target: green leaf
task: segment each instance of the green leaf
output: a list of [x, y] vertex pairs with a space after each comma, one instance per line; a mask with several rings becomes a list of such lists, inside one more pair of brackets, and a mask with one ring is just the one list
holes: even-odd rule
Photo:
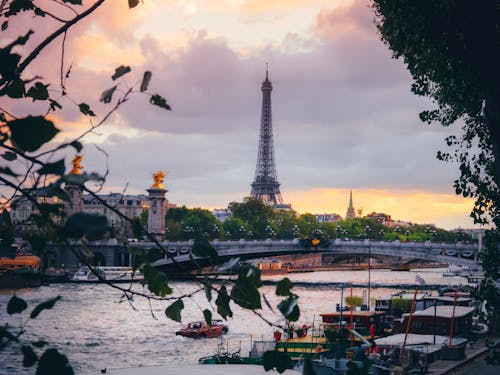
[[130, 9], [134, 8], [135, 7], [139, 4], [139, 0], [128, 0], [128, 4]]
[[219, 291], [218, 296], [215, 302], [217, 307], [217, 312], [226, 320], [228, 316], [232, 318], [233, 314], [231, 310], [229, 305], [230, 299], [229, 295], [227, 294], [227, 290], [225, 286], [222, 286]]
[[196, 239], [194, 242], [192, 249], [192, 254], [198, 257], [203, 258], [210, 258], [211, 264], [213, 265], [217, 264], [217, 259], [218, 255], [216, 249], [205, 239]]
[[152, 77], [152, 73], [150, 71], [146, 71], [145, 73], [144, 71], [143, 79], [140, 86], [140, 91], [142, 92], [146, 91], [149, 85], [150, 81]]
[[36, 375], [74, 375], [74, 371], [68, 362], [67, 357], [61, 354], [55, 349], [47, 349], [42, 355], [39, 360]]
[[122, 76], [126, 74], [131, 71], [131, 68], [128, 66], [124, 66], [122, 65], [115, 69], [115, 73], [111, 77], [113, 81]]
[[17, 159], [17, 154], [13, 152], [9, 151], [6, 151], [5, 153], [1, 155], [2, 157], [3, 158], [8, 161], [12, 161]]
[[204, 285], [205, 283], [204, 289], [205, 287], [205, 295], [208, 302], [210, 302], [212, 299], [212, 293], [211, 282], [207, 279], [209, 278], [205, 278]]
[[87, 239], [93, 238], [92, 239], [101, 237], [110, 230], [107, 220], [107, 216], [95, 214], [79, 212], [72, 215], [68, 218], [64, 227], [67, 236], [71, 238], [81, 238], [86, 235]]
[[84, 173], [79, 175], [75, 174], [69, 174], [62, 177], [61, 176], [60, 183], [64, 182], [67, 184], [77, 185], [81, 185], [88, 181], [104, 181], [104, 177], [101, 176], [96, 173]]
[[0, 122], [7, 122], [6, 118], [4, 113], [0, 112]]
[[30, 88], [25, 96], [33, 98], [33, 101], [38, 100], [46, 100], [49, 98], [49, 94], [47, 88], [49, 84], [45, 85], [40, 82], [36, 82], [35, 85]]
[[75, 5], [82, 5], [82, 0], [63, 0], [64, 3], [69, 3]]
[[261, 303], [260, 294], [257, 288], [249, 283], [239, 281], [233, 287], [231, 291], [231, 296], [234, 302], [244, 308], [251, 309], [258, 309], [262, 308]]
[[31, 342], [33, 346], [38, 347], [36, 348], [41, 348], [48, 344], [46, 341], [42, 340], [39, 340], [35, 342]]
[[0, 174], [8, 175], [13, 177], [17, 177], [20, 175], [14, 172], [8, 167], [1, 167], [0, 165]]
[[203, 312], [204, 317], [205, 321], [208, 325], [211, 325], [212, 323], [212, 312], [210, 310], [206, 309]]
[[61, 299], [61, 296], [56, 296], [58, 297], [53, 298], [41, 303], [34, 308], [30, 315], [30, 318], [33, 319], [37, 318], [38, 316], [43, 310], [48, 309], [52, 309], [56, 302]]
[[111, 102], [113, 94], [115, 91], [117, 87], [116, 85], [111, 88], [102, 92], [102, 93], [99, 100], [100, 102], [107, 103]]
[[85, 115], [92, 116], [96, 116], [94, 112], [93, 112], [88, 104], [84, 103], [80, 103], [79, 106], [80, 112], [84, 114]]
[[14, 120], [7, 122], [11, 132], [11, 139], [15, 146], [24, 151], [33, 152], [40, 148], [44, 144], [54, 138], [54, 137], [59, 131], [54, 125], [52, 121], [48, 120], [41, 116], [27, 116], [29, 117]]
[[163, 297], [172, 294], [173, 291], [170, 287], [168, 283], [168, 277], [166, 273], [159, 271], [149, 263], [145, 263], [142, 268], [142, 273], [150, 291], [156, 295]]
[[155, 94], [151, 96], [150, 101], [151, 104], [158, 106], [167, 110], [171, 110], [171, 107], [167, 104], [166, 99], [157, 94]]
[[280, 302], [277, 307], [285, 318], [286, 320], [291, 321], [296, 321], [299, 319], [300, 315], [300, 310], [297, 304], [298, 298], [297, 296], [291, 296], [286, 299]]
[[284, 278], [277, 283], [276, 290], [276, 295], [281, 296], [288, 296], [292, 295], [291, 289], [293, 288], [293, 284], [288, 278]]
[[165, 313], [167, 317], [175, 321], [180, 322], [181, 322], [181, 313], [184, 307], [183, 301], [180, 299], [176, 300], [176, 301], [166, 308]]
[[26, 367], [30, 367], [32, 366], [37, 362], [38, 358], [31, 347], [32, 346], [27, 345], [23, 345], [21, 348], [23, 355], [23, 366]]
[[65, 166], [64, 159], [62, 159], [52, 163], [47, 163], [39, 169], [36, 171], [41, 175], [50, 175], [48, 174], [57, 175], [64, 175], [65, 171]]
[[3, 340], [4, 338], [11, 341], [18, 341], [18, 339], [9, 331], [8, 331], [6, 327], [2, 326], [0, 326], [0, 343], [1, 343], [5, 342]]
[[8, 21], [4, 21], [1, 26], [1, 30], [3, 31], [7, 29], [8, 27]]
[[54, 111], [57, 109], [55, 108], [62, 109], [62, 106], [56, 101], [50, 98], [49, 97], [50, 107], [52, 111]]
[[16, 313], [20, 313], [26, 309], [28, 305], [27, 304], [24, 300], [18, 297], [14, 294], [9, 301], [7, 307], [7, 313], [10, 315]]
[[4, 90], [8, 97], [15, 99], [18, 99], [24, 97], [25, 93], [25, 87], [24, 82], [20, 79], [16, 79], [11, 80], [10, 82]]
[[71, 145], [76, 151], [78, 153], [82, 150], [83, 146], [82, 145], [79, 141], [74, 141], [70, 143], [70, 147]]
[[269, 371], [275, 368], [279, 373], [283, 373], [286, 370], [292, 368], [292, 361], [290, 357], [285, 353], [274, 351], [268, 351], [264, 352], [263, 357], [263, 364], [265, 371]]

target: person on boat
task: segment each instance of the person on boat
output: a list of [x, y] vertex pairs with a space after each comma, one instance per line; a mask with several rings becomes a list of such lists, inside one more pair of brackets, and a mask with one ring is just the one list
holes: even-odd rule
[[380, 356], [379, 351], [379, 347], [378, 347], [373, 339], [370, 339], [370, 343], [371, 343], [370, 347], [368, 347], [367, 352], [368, 357], [372, 359], [377, 358]]
[[301, 328], [302, 330], [302, 337], [306, 337], [307, 336], [308, 326], [305, 324], [303, 324]]
[[371, 338], [373, 338], [375, 336], [376, 332], [376, 325], [374, 321], [372, 319], [369, 329], [369, 333]]

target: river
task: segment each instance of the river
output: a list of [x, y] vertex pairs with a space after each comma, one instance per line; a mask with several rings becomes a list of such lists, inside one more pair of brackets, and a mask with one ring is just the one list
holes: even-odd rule
[[[26, 333], [21, 337], [30, 341], [44, 340], [67, 356], [76, 373], [93, 372], [98, 373], [101, 368], [118, 368], [175, 363], [197, 363], [199, 357], [214, 354], [220, 341], [218, 338], [195, 340], [174, 335], [181, 324], [168, 319], [163, 312], [170, 302], [154, 301], [150, 304], [143, 298], [135, 297], [133, 301], [121, 301], [121, 293], [105, 285], [95, 284], [54, 284], [36, 288], [15, 290], [16, 295], [26, 300], [29, 305], [26, 313], [9, 316], [6, 312], [6, 305], [13, 291], [0, 290], [0, 324], [8, 323], [12, 327], [24, 326]], [[341, 291], [338, 283], [345, 283], [344, 296], [350, 293], [349, 283], [359, 285], [368, 282], [368, 271], [333, 271], [291, 274], [287, 275], [296, 285], [293, 290], [298, 296], [301, 313], [299, 324], [318, 322], [320, 313], [335, 311], [335, 305], [340, 302]], [[387, 285], [383, 287], [371, 287], [370, 292], [371, 298], [385, 297], [399, 291], [398, 284], [414, 284], [417, 273], [430, 285], [466, 284], [467, 280], [460, 277], [442, 277], [443, 269], [419, 269], [414, 271], [398, 272], [383, 270], [371, 270], [371, 285]], [[223, 339], [228, 341], [230, 350], [238, 350], [241, 344], [242, 354], [249, 349], [251, 339], [272, 339], [273, 329], [256, 315], [231, 304], [234, 315], [228, 319], [229, 332]], [[22, 356], [16, 354], [21, 348], [17, 345], [10, 345], [0, 352], [0, 374], [33, 374], [35, 369], [25, 369], [22, 365]], [[210, 304], [202, 293], [184, 301], [185, 307], [182, 313], [182, 322], [204, 319], [202, 312], [206, 307], [216, 311], [215, 303]], [[270, 310], [263, 301], [262, 314], [271, 321], [278, 322], [280, 317], [276, 307], [281, 297], [275, 296], [275, 285], [265, 283], [260, 292], [265, 295], [274, 311]], [[59, 295], [63, 298], [50, 310], [44, 310], [37, 319], [29, 320], [29, 313], [36, 304]], [[196, 283], [175, 281], [171, 283], [176, 294], [189, 292], [197, 287]], [[282, 276], [263, 276], [262, 280], [270, 282], [280, 280]], [[361, 296], [366, 287], [354, 287], [353, 295]], [[214, 311], [214, 319], [219, 316]], [[143, 290], [137, 283], [136, 288]]]

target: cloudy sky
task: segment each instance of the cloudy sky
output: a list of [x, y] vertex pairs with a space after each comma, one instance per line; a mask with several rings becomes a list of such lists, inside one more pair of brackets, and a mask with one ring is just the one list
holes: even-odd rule
[[[259, 87], [265, 76], [265, 65], [269, 61], [269, 77], [273, 84], [272, 101], [276, 164], [282, 195], [299, 212], [345, 214], [351, 188], [356, 209], [389, 213], [393, 218], [420, 223], [433, 223], [445, 228], [472, 227], [472, 221], [468, 216], [473, 203], [455, 195], [451, 185], [458, 174], [457, 166], [435, 160], [436, 151], [446, 149], [443, 138], [453, 130], [422, 124], [418, 118], [418, 112], [432, 106], [429, 100], [413, 96], [410, 91], [411, 80], [402, 62], [392, 59], [387, 47], [379, 40], [368, 0], [170, 0], [147, 0], [130, 11], [125, 0], [112, 0], [68, 33], [65, 64], [72, 64], [72, 73], [66, 84], [71, 98], [77, 103], [86, 102], [102, 117], [107, 107], [97, 102], [102, 91], [114, 85], [110, 77], [117, 65], [130, 65], [132, 70], [119, 85], [121, 89], [140, 81], [145, 70], [152, 70], [153, 76], [149, 91], [161, 93], [173, 108], [172, 113], [150, 105], [147, 96], [137, 94], [93, 134], [85, 138], [84, 165], [86, 171], [105, 172], [106, 158], [97, 147], [107, 151], [110, 171], [106, 191], [142, 193], [152, 184], [151, 174], [159, 169], [167, 172], [168, 199], [173, 203], [190, 207], [220, 208], [249, 195], [256, 163], [262, 94]], [[62, 130], [58, 140], [69, 139], [89, 126], [88, 120], [66, 102], [65, 111], [57, 113], [56, 120]], [[44, 70], [46, 77], [59, 77], [60, 44], [56, 44], [43, 54], [33, 69]], [[36, 33], [39, 38], [51, 28]]]

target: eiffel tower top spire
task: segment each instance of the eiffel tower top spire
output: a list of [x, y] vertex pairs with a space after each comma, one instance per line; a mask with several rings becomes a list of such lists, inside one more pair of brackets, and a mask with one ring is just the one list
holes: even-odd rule
[[271, 100], [272, 83], [269, 81], [268, 66], [266, 62], [266, 78], [262, 83], [261, 90], [263, 95], [261, 117], [258, 155], [254, 181], [251, 185], [251, 192], [250, 196], [260, 200], [267, 204], [274, 206], [283, 205], [283, 200], [279, 188], [280, 184], [278, 182], [275, 165], [273, 139]]

